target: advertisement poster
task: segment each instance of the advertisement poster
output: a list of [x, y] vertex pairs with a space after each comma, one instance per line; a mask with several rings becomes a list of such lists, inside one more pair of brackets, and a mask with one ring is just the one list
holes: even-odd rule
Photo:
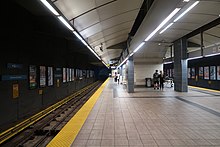
[[90, 73], [90, 77], [94, 77], [94, 71], [91, 70]]
[[63, 68], [63, 81], [65, 84], [66, 80], [66, 68]]
[[86, 70], [82, 70], [82, 77], [85, 78], [86, 78]]
[[188, 78], [191, 78], [191, 70], [192, 69], [188, 68]]
[[209, 67], [204, 67], [204, 79], [208, 79], [209, 81]]
[[46, 67], [44, 66], [40, 66], [40, 87], [45, 87], [46, 85]]
[[87, 70], [86, 77], [87, 78], [89, 78], [89, 70]]
[[79, 79], [81, 79], [83, 78], [82, 75], [83, 77], [82, 70], [79, 70]]
[[37, 86], [37, 81], [36, 76], [37, 78], [37, 73], [36, 66], [34, 65], [30, 65], [29, 68], [29, 88], [31, 89], [35, 89]]
[[69, 68], [69, 81], [72, 81], [72, 70], [73, 69]]
[[75, 77], [74, 73], [74, 69], [70, 69], [72, 70], [71, 74], [72, 72], [72, 80], [73, 82]]
[[53, 84], [53, 67], [48, 67], [48, 86], [52, 86]]
[[199, 79], [203, 79], [203, 67], [199, 67]]
[[191, 68], [191, 78], [194, 79], [195, 79], [195, 68], [193, 68], [195, 67]]
[[70, 76], [69, 72], [69, 68], [66, 68], [66, 81], [69, 82], [69, 74]]
[[220, 66], [217, 66], [217, 80], [220, 80]]
[[216, 80], [216, 66], [210, 66], [210, 80]]

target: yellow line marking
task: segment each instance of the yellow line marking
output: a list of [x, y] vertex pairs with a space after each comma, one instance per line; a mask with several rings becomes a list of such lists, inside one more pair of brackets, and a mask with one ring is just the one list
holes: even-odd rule
[[70, 147], [82, 127], [90, 112], [93, 107], [98, 99], [103, 90], [109, 79], [107, 79], [101, 86], [90, 98], [81, 108], [71, 119], [61, 130], [53, 139], [47, 146], [48, 147]]
[[220, 91], [219, 90], [215, 90], [211, 89], [198, 87], [194, 86], [190, 86], [188, 87], [193, 88], [207, 91], [220, 93]]

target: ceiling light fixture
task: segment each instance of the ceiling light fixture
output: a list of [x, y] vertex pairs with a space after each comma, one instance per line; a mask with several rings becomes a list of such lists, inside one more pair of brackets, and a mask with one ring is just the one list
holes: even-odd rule
[[173, 23], [170, 23], [167, 27], [162, 30], [159, 34], [161, 34], [167, 30], [167, 29], [173, 25]]
[[138, 51], [145, 43], [146, 42], [142, 42], [133, 52], [134, 53]]
[[105, 62], [103, 60], [102, 63], [108, 68], [109, 68]]
[[163, 64], [170, 64], [174, 62], [172, 61], [168, 62], [164, 62]]
[[[87, 47], [100, 61], [101, 59], [97, 54], [88, 44], [76, 31], [74, 31], [73, 27], [61, 16], [59, 16], [59, 13], [46, 1], [48, 0], [40, 0], [54, 15], [58, 16], [58, 18], [69, 30], [73, 31], [73, 32], [78, 39], [81, 40], [82, 43], [87, 46]], [[106, 64], [104, 65], [107, 67], [108, 67]]]
[[217, 53], [213, 54], [205, 55], [205, 57], [209, 57], [213, 56], [220, 55], [220, 53]]
[[74, 31], [74, 30], [70, 25], [62, 16], [58, 16], [59, 20], [69, 29], [72, 31]]
[[195, 2], [187, 9], [174, 20], [175, 23], [177, 21], [182, 17], [194, 7], [200, 2], [198, 1]]
[[158, 31], [159, 30], [174, 16], [181, 8], [177, 8], [172, 12], [171, 12], [167, 18], [163, 20], [161, 24], [144, 40], [147, 41], [155, 35]]
[[122, 62], [120, 64], [117, 68], [118, 68], [125, 63], [128, 59], [128, 58], [129, 57], [125, 58], [126, 59]]
[[78, 39], [85, 45], [86, 45], [89, 50], [90, 50], [100, 61], [101, 59], [97, 54], [88, 44], [76, 31], [73, 31], [73, 32]]
[[198, 56], [196, 57], [189, 58], [186, 60], [192, 60], [196, 59], [203, 58], [203, 56]]
[[75, 31], [72, 32], [76, 35], [75, 36], [80, 40], [83, 40], [81, 36]]
[[93, 49], [88, 45], [86, 45], [89, 50], [100, 60], [101, 60], [101, 59]]
[[46, 0], [40, 0], [53, 14], [58, 16], [59, 14]]
[[189, 2], [191, 0], [183, 0], [183, 2]]
[[129, 57], [133, 56], [134, 52], [132, 52], [129, 56], [131, 56]]

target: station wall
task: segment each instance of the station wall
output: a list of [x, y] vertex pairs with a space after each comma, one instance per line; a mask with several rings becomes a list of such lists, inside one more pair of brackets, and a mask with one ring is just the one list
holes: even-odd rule
[[[192, 86], [196, 86], [206, 88], [218, 90], [220, 90], [220, 55], [215, 55], [217, 56], [205, 57], [198, 59], [189, 60], [188, 63], [188, 84]], [[164, 66], [164, 70], [166, 74], [172, 77], [175, 73], [171, 72], [173, 71], [173, 63], [169, 64], [165, 64]]]
[[[0, 36], [1, 34], [0, 74], [1, 78], [0, 83], [0, 132], [20, 121], [36, 113], [62, 99], [74, 92], [100, 79], [104, 80], [107, 76], [102, 74], [101, 79], [99, 76], [99, 72], [102, 68], [90, 64], [88, 56], [88, 53], [82, 53], [77, 51], [79, 46], [75, 44], [73, 38], [67, 38], [73, 36], [61, 24], [60, 27], [52, 27], [54, 22], [51, 17], [45, 16], [37, 16], [33, 14], [11, 1], [4, 1], [4, 5], [1, 5], [1, 10], [5, 12], [2, 16], [1, 31]], [[52, 67], [54, 72], [56, 68], [72, 68], [72, 69], [86, 70], [94, 71], [93, 76], [87, 77], [77, 78], [73, 81], [63, 83], [63, 77], [56, 77], [53, 73], [54, 81], [53, 79], [54, 84], [50, 86], [40, 87], [39, 84], [39, 66]], [[37, 83], [36, 88], [30, 89], [29, 71], [30, 65], [35, 65], [37, 70], [37, 75], [36, 79]], [[13, 87], [19, 96], [13, 99]], [[13, 10], [14, 13], [8, 12]], [[58, 78], [60, 82], [56, 82]], [[51, 24], [49, 23], [51, 18]]]

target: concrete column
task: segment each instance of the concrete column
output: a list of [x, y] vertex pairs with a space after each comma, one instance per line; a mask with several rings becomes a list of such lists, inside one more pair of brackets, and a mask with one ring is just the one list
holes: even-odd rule
[[188, 92], [188, 85], [187, 68], [187, 40], [186, 38], [182, 38], [174, 42], [174, 90], [180, 92]]
[[128, 66], [127, 65], [128, 69], [127, 72], [128, 70], [127, 77], [127, 92], [129, 93], [133, 93], [134, 91], [134, 65], [133, 56], [131, 56], [128, 60], [127, 62]]

